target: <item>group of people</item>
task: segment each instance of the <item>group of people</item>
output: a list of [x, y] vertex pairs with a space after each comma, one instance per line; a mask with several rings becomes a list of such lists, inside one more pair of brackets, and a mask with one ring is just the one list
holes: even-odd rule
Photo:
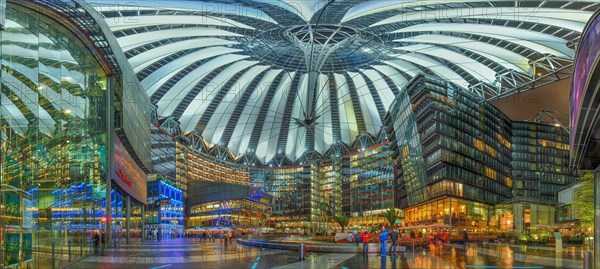
[[[387, 231], [385, 226], [382, 226], [379, 234], [379, 238], [381, 243], [381, 247], [380, 252], [382, 256], [389, 255], [397, 252], [399, 233], [398, 229], [394, 227], [391, 232]], [[365, 228], [359, 235], [355, 230], [354, 235], [356, 244], [362, 241], [363, 245], [363, 255], [367, 255], [369, 251], [369, 243], [371, 239], [371, 233]], [[461, 243], [465, 249], [469, 240], [468, 234], [466, 229], [462, 231], [461, 236], [462, 238]], [[387, 251], [387, 241], [390, 237], [391, 245], [389, 251]]]
[[[379, 235], [380, 242], [382, 242], [380, 251], [382, 256], [389, 254], [396, 253], [398, 244], [398, 237], [399, 233], [397, 228], [393, 228], [391, 233], [387, 231], [385, 226], [382, 226]], [[363, 243], [363, 255], [367, 255], [369, 251], [368, 249], [372, 234], [365, 228], [361, 234], [356, 236], [355, 242], [358, 244], [359, 241]], [[387, 249], [387, 241], [389, 237], [391, 240], [391, 245], [388, 253]]]
[[105, 233], [101, 233], [98, 231], [94, 231], [93, 237], [92, 239], [94, 247], [94, 254], [99, 255], [97, 254], [103, 255], [104, 253], [104, 247], [107, 241], [106, 239], [106, 235]]
[[200, 233], [195, 233], [187, 232], [183, 235], [187, 238], [199, 238], [202, 240], [215, 241], [213, 240], [217, 238], [219, 239], [223, 239], [225, 243], [229, 242], [235, 237], [235, 233], [233, 231], [229, 230], [230, 231], [207, 231]]

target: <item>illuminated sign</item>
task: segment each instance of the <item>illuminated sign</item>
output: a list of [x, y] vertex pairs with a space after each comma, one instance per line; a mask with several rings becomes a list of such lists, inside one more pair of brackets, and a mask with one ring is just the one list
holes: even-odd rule
[[263, 194], [260, 192], [256, 190], [252, 190], [250, 194], [250, 198], [253, 199], [258, 199], [263, 198]]
[[142, 203], [147, 203], [147, 175], [142, 168], [138, 166], [133, 158], [127, 150], [124, 145], [116, 134], [114, 134], [114, 171], [113, 182], [134, 199]]
[[271, 197], [270, 196], [266, 196], [266, 198], [264, 193], [258, 190], [254, 189], [250, 189], [249, 191], [249, 195], [248, 195], [250, 199], [255, 201], [271, 205], [272, 203]]
[[131, 187], [132, 185], [132, 183], [127, 176], [123, 171], [124, 170], [119, 170], [117, 173], [117, 174], [122, 181], [126, 184]]

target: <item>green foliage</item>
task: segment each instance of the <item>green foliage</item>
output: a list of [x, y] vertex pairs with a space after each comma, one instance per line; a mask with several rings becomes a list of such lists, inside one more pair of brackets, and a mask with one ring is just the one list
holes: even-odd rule
[[573, 203], [573, 212], [576, 218], [585, 226], [590, 226], [593, 224], [594, 216], [594, 207], [593, 203], [594, 199], [594, 178], [593, 171], [583, 171], [579, 180], [583, 183], [583, 187], [576, 191]]
[[334, 219], [337, 224], [338, 222], [338, 226], [339, 224], [342, 230], [342, 234], [343, 233], [345, 232], [345, 228], [347, 225], [349, 221], [349, 219], [347, 216], [343, 215], [337, 215], [333, 217], [335, 218]]
[[389, 223], [390, 225], [390, 227], [394, 227], [396, 222], [397, 217], [397, 213], [396, 209], [392, 206], [391, 206], [387, 208], [383, 215]]

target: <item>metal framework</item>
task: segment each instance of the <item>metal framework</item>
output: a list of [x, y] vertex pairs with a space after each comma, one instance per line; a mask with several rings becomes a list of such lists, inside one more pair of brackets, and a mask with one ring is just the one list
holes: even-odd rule
[[[158, 107], [157, 116], [162, 119], [171, 116], [181, 124], [183, 133], [198, 132], [208, 144], [228, 148], [237, 160], [246, 154], [254, 156], [244, 161], [256, 161], [268, 164], [274, 158], [296, 162], [308, 152], [314, 151], [325, 156], [338, 144], [354, 145], [360, 134], [377, 135], [382, 126], [382, 118], [394, 98], [411, 78], [420, 73], [427, 73], [459, 84], [488, 100], [495, 100], [543, 86], [572, 76], [572, 59], [581, 32], [592, 13], [600, 7], [598, 1], [484, 1], [478, 0], [398, 3], [391, 1], [334, 1], [323, 6], [311, 0], [290, 6], [286, 1], [243, 1], [234, 5], [229, 1], [211, 1], [218, 9], [206, 10], [194, 1], [169, 1], [170, 8], [151, 2], [133, 1], [127, 5], [116, 6], [100, 1], [89, 0], [96, 10], [102, 13], [146, 91]], [[67, 5], [64, 9], [76, 16], [80, 7]], [[82, 14], [79, 23], [86, 25], [94, 22]], [[253, 12], [234, 12], [242, 7]], [[99, 46], [106, 45], [103, 40], [99, 39]]]

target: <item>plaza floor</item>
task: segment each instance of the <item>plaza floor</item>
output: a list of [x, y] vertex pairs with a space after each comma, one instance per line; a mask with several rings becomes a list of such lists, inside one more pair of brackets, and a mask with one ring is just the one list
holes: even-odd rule
[[517, 268], [521, 269], [562, 268], [583, 268], [583, 255], [581, 247], [566, 247], [564, 251], [558, 254], [550, 247], [523, 247], [508, 245], [469, 246], [466, 251], [458, 246], [440, 247], [414, 253], [410, 251], [393, 256], [382, 256], [375, 254], [366, 255], [350, 253], [306, 253], [305, 260], [300, 261], [296, 251], [257, 248], [243, 246], [234, 242], [226, 244], [220, 240], [209, 242], [196, 239], [178, 239], [170, 240], [138, 242], [116, 249], [106, 251], [104, 255], [87, 257], [68, 267], [78, 269], [107, 268], [163, 269], [186, 268], [247, 268], [251, 269], [270, 268], [306, 268], [325, 269], [334, 268], [339, 269], [362, 268], [425, 268], [429, 269], [442, 268]]

